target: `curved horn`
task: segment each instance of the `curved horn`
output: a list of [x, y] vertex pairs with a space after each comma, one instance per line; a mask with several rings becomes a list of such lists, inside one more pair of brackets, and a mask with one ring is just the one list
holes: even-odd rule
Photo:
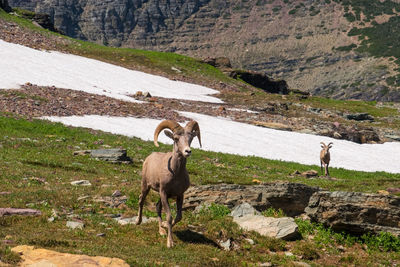
[[183, 128], [175, 121], [169, 120], [164, 120], [158, 125], [154, 133], [154, 145], [157, 147], [159, 147], [158, 142], [158, 138], [159, 134], [163, 129], [167, 128], [173, 131], [173, 133], [176, 133], [183, 132]]
[[333, 144], [333, 142], [331, 142], [327, 145], [330, 146], [334, 145]]
[[199, 141], [200, 147], [202, 147], [201, 141], [201, 137], [200, 130], [198, 123], [195, 121], [190, 121], [190, 123], [189, 121], [185, 127], [185, 129], [189, 132], [195, 132], [195, 137], [196, 135]]

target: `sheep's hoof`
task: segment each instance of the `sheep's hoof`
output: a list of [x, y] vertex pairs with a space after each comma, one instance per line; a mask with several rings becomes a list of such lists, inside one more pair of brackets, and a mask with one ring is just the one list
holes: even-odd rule
[[142, 220], [138, 218], [135, 223], [136, 225], [140, 225], [142, 221]]
[[169, 239], [167, 242], [167, 246], [168, 248], [172, 248], [174, 245], [173, 241], [169, 241]]
[[166, 236], [167, 233], [165, 229], [161, 227], [159, 227], [159, 234], [162, 236]]
[[168, 228], [168, 222], [167, 221], [163, 221], [161, 225], [161, 227], [166, 228]]

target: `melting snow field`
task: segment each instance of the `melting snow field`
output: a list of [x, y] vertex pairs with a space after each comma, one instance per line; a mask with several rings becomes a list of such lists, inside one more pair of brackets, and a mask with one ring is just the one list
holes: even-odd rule
[[[127, 101], [136, 101], [129, 96], [138, 91], [148, 91], [155, 96], [219, 103], [223, 101], [208, 95], [218, 93], [218, 91], [205, 87], [187, 83], [174, 81], [161, 77], [127, 69], [99, 61], [77, 56], [55, 52], [40, 51], [0, 40], [0, 88], [6, 89], [17, 88], [22, 84], [29, 82], [33, 84], [78, 90], [90, 93], [103, 95]], [[400, 143], [396, 142], [381, 144], [357, 144], [352, 142], [313, 135], [263, 128], [219, 118], [188, 112], [179, 112], [184, 116], [198, 121], [200, 125], [204, 150], [236, 154], [247, 156], [252, 155], [270, 159], [298, 162], [304, 164], [319, 164], [320, 142], [333, 142], [331, 166], [363, 171], [383, 171], [395, 173], [400, 173]], [[152, 140], [154, 130], [160, 121], [151, 119], [92, 116], [74, 117], [46, 117], [45, 119], [73, 126], [90, 128], [123, 135], [136, 137], [146, 140]], [[160, 142], [171, 143], [167, 137], [160, 135]], [[192, 146], [199, 147], [195, 139]]]
[[152, 95], [167, 98], [173, 98], [218, 103], [223, 103], [220, 99], [208, 95], [220, 93], [218, 91], [206, 87], [178, 81], [173, 81], [166, 78], [124, 68], [118, 66], [87, 58], [64, 53], [40, 51], [16, 44], [9, 43], [0, 39], [0, 72], [2, 75], [0, 78], [0, 88], [5, 89], [19, 88], [19, 86], [28, 82], [42, 86], [55, 86], [59, 88], [63, 88], [83, 91], [95, 94], [103, 95], [131, 102], [137, 102], [134, 98], [127, 96], [135, 94], [138, 91], [146, 92], [147, 90]]
[[[257, 156], [265, 158], [296, 162], [304, 164], [314, 164], [319, 165], [320, 142], [333, 142], [334, 144], [331, 150], [331, 166], [335, 167], [368, 172], [381, 171], [400, 173], [400, 157], [398, 151], [400, 151], [400, 143], [395, 142], [382, 144], [357, 144], [352, 142], [307, 134], [269, 129], [200, 114], [185, 112], [179, 112], [184, 116], [195, 120], [199, 123], [201, 131], [203, 148], [205, 150], [235, 154], [246, 156]], [[47, 117], [48, 120], [78, 127], [85, 127], [133, 137], [138, 137], [144, 140], [153, 140], [153, 133], [160, 121], [152, 119], [125, 118], [119, 117], [87, 116], [81, 117]], [[170, 139], [160, 133], [159, 142], [171, 144]], [[196, 138], [191, 146], [200, 148]]]

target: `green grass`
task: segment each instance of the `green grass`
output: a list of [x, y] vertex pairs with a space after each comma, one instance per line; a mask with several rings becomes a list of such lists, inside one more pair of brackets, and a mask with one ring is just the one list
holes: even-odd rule
[[364, 101], [342, 100], [338, 100], [319, 97], [312, 97], [302, 101], [304, 103], [311, 104], [322, 108], [344, 112], [353, 113], [361, 113], [366, 112], [373, 116], [377, 118], [384, 117], [391, 117], [397, 116], [398, 112], [397, 109], [386, 107], [376, 107], [377, 101]]

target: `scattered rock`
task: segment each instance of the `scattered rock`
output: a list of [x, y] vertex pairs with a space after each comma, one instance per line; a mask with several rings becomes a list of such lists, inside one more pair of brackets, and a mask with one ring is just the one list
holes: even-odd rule
[[172, 70], [178, 73], [179, 73], [183, 72], [177, 68], [172, 66], [171, 69]]
[[0, 192], [0, 195], [9, 195], [12, 193], [10, 192]]
[[36, 249], [32, 246], [24, 246], [18, 246], [12, 249], [12, 251], [21, 255], [22, 261], [19, 266], [23, 267], [34, 266], [44, 266], [48, 267], [55, 266], [66, 266], [66, 262], [70, 266], [79, 266], [118, 267], [130, 267], [125, 261], [117, 258], [110, 258], [99, 256], [75, 255], [76, 254], [62, 253], [53, 251], [45, 249]]
[[292, 257], [290, 256], [294, 256], [294, 254], [290, 252], [285, 252], [285, 256]]
[[220, 240], [219, 242], [218, 240], [218, 245], [223, 249], [227, 251], [230, 251], [231, 249], [231, 244], [232, 246], [231, 239], [229, 239], [225, 241]]
[[314, 170], [310, 170], [308, 171], [302, 172], [300, 175], [304, 177], [309, 178], [318, 176], [318, 172]]
[[[133, 216], [135, 217], [125, 218], [119, 217], [113, 219], [116, 220], [120, 225], [135, 224], [136, 222], [137, 216]], [[150, 222], [157, 221], [157, 219], [156, 217], [152, 217], [148, 218], [149, 217], [142, 216], [142, 224], [148, 223]]]
[[71, 185], [78, 186], [91, 186], [91, 183], [87, 180], [76, 180], [78, 181], [73, 181], [72, 180]]
[[237, 223], [241, 228], [250, 231], [256, 231], [262, 235], [280, 239], [287, 240], [291, 240], [295, 239], [299, 237], [298, 227], [293, 218], [287, 217], [278, 218], [266, 217], [259, 215], [247, 215], [242, 217], [234, 217], [233, 221]]
[[127, 156], [127, 151], [124, 149], [99, 149], [97, 150], [91, 150], [91, 154], [90, 152], [91, 157], [101, 160], [108, 161], [114, 163], [132, 163], [132, 159]]
[[255, 244], [254, 240], [253, 240], [249, 238], [245, 238], [245, 239], [250, 245], [254, 245]]
[[71, 229], [80, 229], [80, 230], [84, 228], [84, 224], [80, 222], [71, 221], [67, 221], [66, 226]]
[[255, 209], [248, 203], [242, 203], [234, 208], [230, 214], [230, 216], [235, 217], [242, 217], [248, 215], [260, 215], [260, 212]]
[[345, 114], [343, 117], [346, 119], [350, 120], [363, 121], [367, 120], [369, 121], [373, 121], [374, 119], [375, 118], [367, 113], [356, 113], [354, 114]]
[[128, 198], [127, 196], [123, 195], [122, 195], [118, 197], [107, 196], [103, 197], [98, 197], [94, 198], [95, 203], [96, 202], [99, 202], [109, 207], [114, 208], [118, 207], [121, 205], [126, 203]]
[[399, 135], [387, 134], [383, 136], [390, 139], [391, 139], [395, 141], [400, 141], [400, 136]]
[[111, 196], [115, 198], [115, 197], [119, 197], [123, 195], [122, 194], [119, 190], [115, 190], [112, 194]]
[[42, 214], [41, 211], [33, 209], [26, 209], [8, 208], [0, 208], [0, 217], [7, 216], [15, 215], [28, 216], [38, 216]]
[[88, 195], [84, 195], [86, 196], [82, 196], [77, 199], [79, 201], [84, 200], [90, 198], [90, 196]]

